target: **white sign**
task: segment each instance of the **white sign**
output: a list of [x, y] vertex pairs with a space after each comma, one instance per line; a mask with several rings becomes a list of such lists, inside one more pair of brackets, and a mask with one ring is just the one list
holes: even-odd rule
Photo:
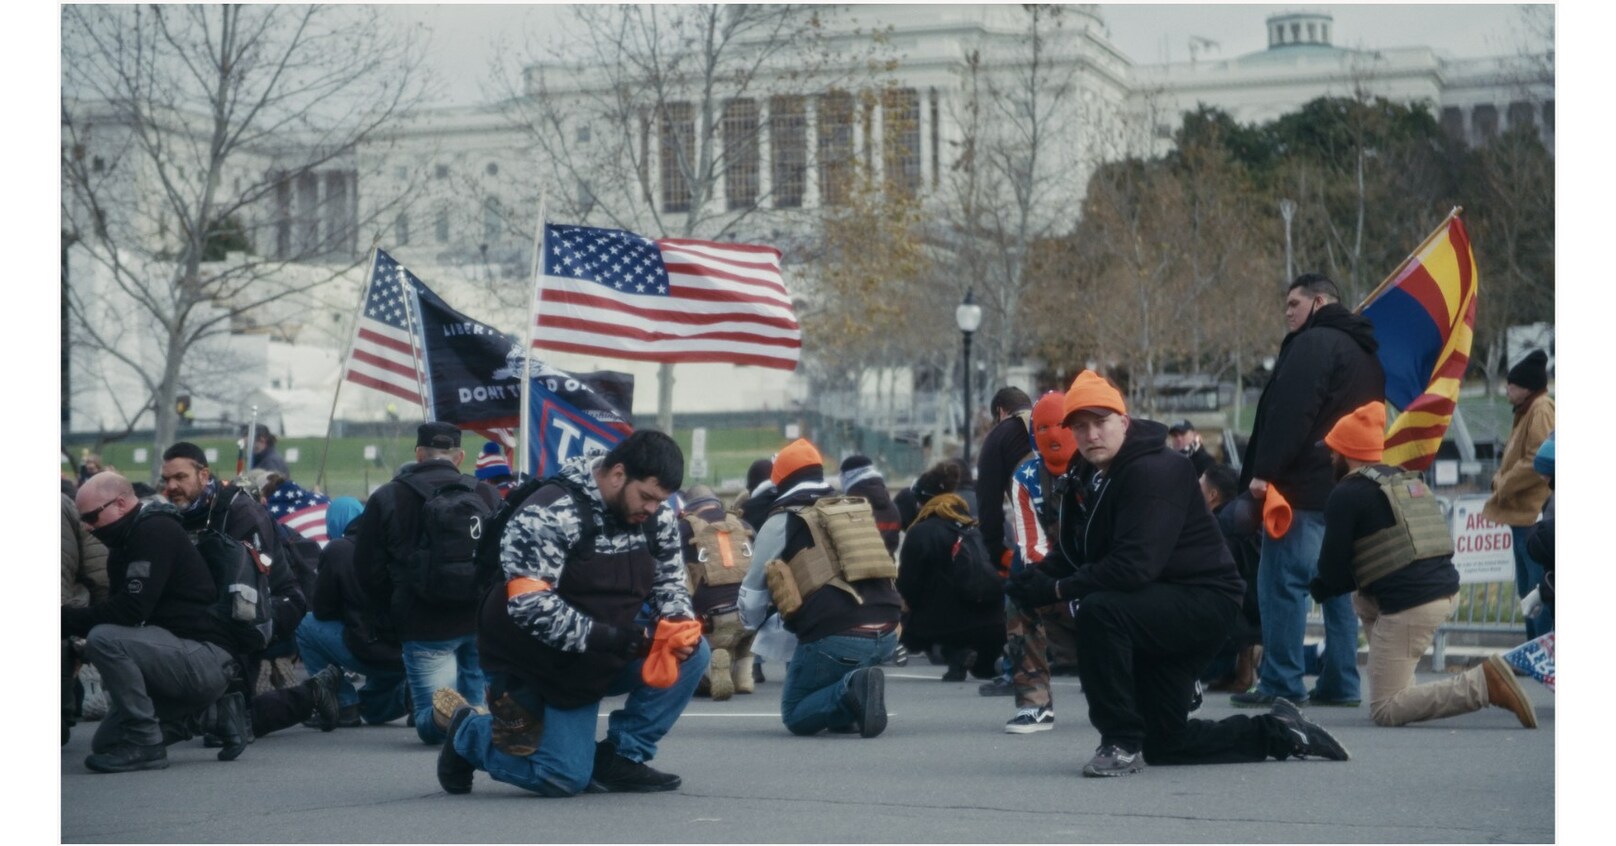
[[365, 460], [370, 461], [376, 460], [378, 456], [378, 449], [376, 445], [366, 445], [364, 448], [363, 456]]
[[1515, 572], [1512, 530], [1509, 526], [1495, 523], [1481, 515], [1488, 497], [1478, 496], [1465, 496], [1456, 498], [1450, 517], [1450, 527], [1454, 542], [1455, 551], [1453, 561], [1459, 572], [1461, 583], [1513, 582]]
[[708, 474], [707, 460], [703, 457], [697, 457], [690, 460], [689, 465], [689, 475], [693, 481], [701, 481], [705, 480]]
[[211, 447], [204, 449], [205, 459], [211, 464], [219, 459], [217, 447], [216, 449]]
[[703, 460], [706, 458], [706, 451], [707, 429], [704, 427], [697, 427], [692, 430], [692, 461]]
[[148, 450], [145, 448], [134, 448], [133, 459], [136, 464], [144, 464], [148, 459]]
[[1457, 485], [1459, 480], [1459, 462], [1452, 460], [1439, 460], [1434, 463], [1435, 485], [1440, 486], [1448, 486]]
[[793, 441], [801, 437], [799, 424], [791, 423], [784, 426], [784, 437], [788, 440]]
[[284, 454], [285, 461], [289, 463], [296, 463], [299, 461], [300, 451], [298, 447], [289, 447]]

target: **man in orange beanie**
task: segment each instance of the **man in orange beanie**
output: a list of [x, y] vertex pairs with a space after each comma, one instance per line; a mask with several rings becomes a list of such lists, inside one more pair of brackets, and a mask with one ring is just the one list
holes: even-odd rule
[[1263, 538], [1258, 576], [1264, 651], [1256, 689], [1230, 697], [1235, 707], [1269, 707], [1278, 697], [1320, 705], [1357, 706], [1361, 698], [1356, 658], [1358, 624], [1345, 596], [1324, 604], [1325, 641], [1316, 686], [1309, 692], [1304, 680], [1304, 640], [1308, 607], [1305, 584], [1314, 576], [1323, 536], [1323, 507], [1333, 485], [1328, 451], [1318, 443], [1336, 421], [1367, 401], [1384, 399], [1384, 371], [1376, 353], [1378, 345], [1371, 322], [1343, 307], [1335, 283], [1320, 273], [1302, 273], [1289, 285], [1283, 310], [1287, 332], [1259, 402], [1241, 468], [1240, 484], [1262, 505], [1271, 486], [1281, 492], [1291, 507], [1290, 527], [1282, 535]]
[[[823, 459], [811, 442], [799, 438], [775, 456], [771, 478], [779, 492], [754, 541], [751, 566], [739, 590], [738, 604], [744, 626], [756, 632], [773, 606], [779, 609], [787, 631], [796, 637], [781, 695], [781, 719], [791, 733], [806, 736], [823, 731], [857, 733], [868, 739], [880, 735], [888, 723], [884, 700], [884, 675], [878, 665], [892, 659], [897, 643], [902, 601], [894, 582], [898, 570], [880, 537], [868, 500], [839, 498], [825, 481]], [[823, 500], [857, 529], [848, 536], [819, 519], [835, 520], [831, 512], [816, 507]], [[832, 581], [810, 583], [809, 572], [824, 573], [827, 569], [838, 574]], [[819, 538], [826, 537], [828, 549], [821, 549]]]
[[[1012, 475], [1010, 520], [1016, 544], [1012, 575], [1042, 561], [1048, 552], [1049, 536], [1057, 529], [1056, 504], [1061, 494], [1055, 491], [1056, 482], [1067, 470], [1077, 454], [1075, 438], [1063, 424], [1064, 394], [1051, 391], [1034, 403], [1031, 417], [1034, 454], [1021, 462]], [[1007, 610], [1007, 653], [1011, 666], [1010, 684], [986, 683], [979, 690], [984, 695], [997, 695], [1001, 686], [1015, 696], [1016, 712], [1004, 729], [1009, 733], [1025, 734], [1049, 730], [1054, 726], [1048, 652], [1054, 639], [1056, 652], [1076, 664], [1071, 615], [1058, 605], [1042, 608], [1032, 615], [1011, 601]]]
[[1097, 375], [1084, 370], [1063, 399], [1063, 412], [1083, 461], [1069, 469], [1066, 480], [1075, 495], [1073, 519], [1062, 519], [1053, 547], [1041, 563], [1011, 580], [1006, 592], [1025, 609], [1063, 603], [1073, 606], [1081, 680], [1091, 722], [1100, 733], [1100, 746], [1082, 771], [1089, 777], [1127, 776], [1151, 765], [1230, 763], [1313, 756], [1345, 761], [1347, 751], [1288, 702], [1277, 702], [1272, 712], [1257, 717], [1237, 716], [1215, 722], [1188, 718], [1197, 677], [1229, 636], [1245, 589], [1202, 495], [1191, 463], [1167, 447], [1167, 428], [1159, 422], [1129, 417], [1121, 392]]
[[1369, 640], [1370, 713], [1377, 725], [1391, 726], [1467, 713], [1492, 705], [1511, 711], [1524, 727], [1537, 727], [1533, 705], [1500, 655], [1495, 654], [1464, 673], [1435, 682], [1414, 685], [1415, 668], [1437, 629], [1456, 609], [1459, 576], [1452, 562], [1453, 544], [1437, 499], [1419, 474], [1381, 463], [1386, 421], [1384, 404], [1376, 401], [1361, 406], [1335, 424], [1325, 438], [1339, 482], [1329, 496], [1324, 510], [1325, 528], [1317, 575], [1308, 588], [1319, 603], [1356, 590], [1352, 600]]

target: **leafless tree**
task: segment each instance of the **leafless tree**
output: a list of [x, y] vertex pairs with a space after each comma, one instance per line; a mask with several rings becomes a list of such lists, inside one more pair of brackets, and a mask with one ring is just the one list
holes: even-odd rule
[[[204, 362], [196, 360], [212, 340], [260, 320], [270, 305], [322, 284], [355, 264], [364, 253], [358, 239], [399, 205], [373, 196], [360, 210], [356, 147], [421, 98], [417, 37], [385, 27], [376, 9], [362, 7], [253, 5], [155, 6], [64, 6], [62, 10], [62, 233], [79, 268], [63, 286], [74, 350], [90, 352], [120, 372], [100, 374], [109, 381], [137, 385], [144, 396], [119, 396], [133, 427], [145, 412], [154, 413], [155, 444], [159, 449], [174, 439], [176, 395]], [[312, 263], [325, 270], [288, 279], [281, 271], [292, 263]]]

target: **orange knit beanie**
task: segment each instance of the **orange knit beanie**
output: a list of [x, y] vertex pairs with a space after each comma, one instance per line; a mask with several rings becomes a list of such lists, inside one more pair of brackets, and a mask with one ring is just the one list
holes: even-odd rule
[[777, 487], [782, 481], [795, 472], [809, 466], [823, 466], [823, 460], [818, 450], [806, 438], [799, 438], [780, 451], [775, 458], [770, 478]]
[[1336, 422], [1324, 439], [1327, 446], [1345, 458], [1368, 462], [1380, 462], [1383, 456], [1386, 422], [1385, 404], [1379, 401], [1372, 401], [1361, 406]]

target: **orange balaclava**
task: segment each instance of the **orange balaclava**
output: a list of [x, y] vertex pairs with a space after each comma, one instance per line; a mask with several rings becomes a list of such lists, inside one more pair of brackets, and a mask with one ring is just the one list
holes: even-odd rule
[[1065, 472], [1073, 456], [1077, 454], [1075, 436], [1063, 425], [1065, 396], [1057, 391], [1052, 391], [1040, 398], [1033, 407], [1031, 418], [1037, 451], [1052, 474], [1058, 475]]

